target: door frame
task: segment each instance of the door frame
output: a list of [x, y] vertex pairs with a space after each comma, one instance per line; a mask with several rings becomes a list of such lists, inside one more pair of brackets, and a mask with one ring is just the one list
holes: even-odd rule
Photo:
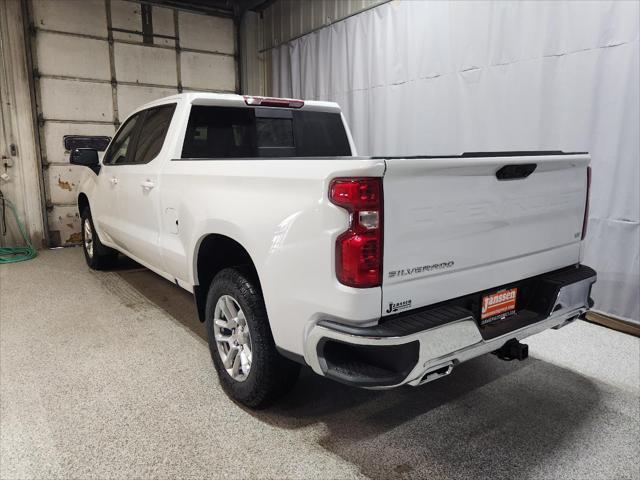
[[32, 73], [32, 53], [30, 47], [30, 35], [27, 6], [25, 0], [11, 2], [3, 2], [0, 6], [0, 18], [3, 47], [0, 57], [0, 63], [6, 66], [1, 83], [3, 102], [1, 116], [3, 125], [2, 142], [8, 152], [3, 152], [8, 158], [2, 161], [1, 170], [5, 172], [5, 161], [7, 164], [6, 173], [10, 175], [9, 183], [3, 186], [4, 191], [14, 203], [26, 228], [31, 242], [37, 249], [47, 245], [48, 227], [45, 217], [43, 202], [44, 194], [44, 181], [41, 174], [41, 162], [36, 109]]

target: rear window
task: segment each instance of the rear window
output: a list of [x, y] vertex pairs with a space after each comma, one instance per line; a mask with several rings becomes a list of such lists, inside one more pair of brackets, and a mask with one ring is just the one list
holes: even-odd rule
[[321, 112], [259, 107], [253, 108], [219, 107], [215, 106], [192, 106], [182, 151], [182, 158], [225, 158], [345, 156], [352, 155], [340, 113]]

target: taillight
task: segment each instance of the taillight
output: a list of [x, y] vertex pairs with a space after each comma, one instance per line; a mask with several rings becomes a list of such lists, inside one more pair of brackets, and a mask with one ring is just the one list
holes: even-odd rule
[[348, 230], [341, 234], [336, 241], [336, 275], [340, 283], [348, 286], [362, 288], [380, 286], [382, 274], [383, 235], [382, 198], [382, 179], [371, 177], [357, 177], [355, 178], [339, 178], [332, 181], [330, 186], [329, 195], [330, 201], [336, 205], [346, 209], [350, 215], [350, 222]]
[[247, 105], [256, 106], [278, 107], [287, 108], [300, 108], [305, 105], [303, 100], [283, 98], [268, 97], [254, 96], [244, 96], [245, 102]]
[[589, 165], [587, 168], [587, 187], [585, 207], [581, 240], [585, 239], [587, 231], [590, 201], [590, 197], [591, 179], [592, 173], [591, 168]]

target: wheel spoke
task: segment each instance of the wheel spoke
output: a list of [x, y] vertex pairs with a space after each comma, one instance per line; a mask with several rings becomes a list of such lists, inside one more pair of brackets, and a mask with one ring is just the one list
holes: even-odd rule
[[231, 343], [231, 336], [229, 335], [230, 336], [219, 334], [215, 336], [216, 341], [226, 343]]
[[250, 361], [244, 349], [240, 352], [240, 357], [241, 367], [243, 374], [247, 375], [249, 371], [250, 365]]
[[235, 319], [238, 315], [238, 309], [235, 304], [231, 297], [227, 296], [224, 297], [225, 304], [230, 315], [229, 320], [231, 319]]
[[218, 326], [225, 329], [229, 329], [229, 330], [233, 327], [230, 327], [228, 322], [226, 320], [222, 319], [216, 319], [214, 323]]
[[230, 311], [228, 309], [226, 302], [222, 299], [220, 299], [219, 304], [223, 317], [228, 321], [233, 318]]
[[226, 369], [228, 369], [232, 368], [238, 353], [238, 351], [237, 347], [231, 347], [224, 360], [223, 363]]
[[219, 301], [219, 305], [222, 313], [228, 324], [223, 328], [234, 329], [237, 325], [236, 317], [237, 313], [236, 313], [235, 309], [230, 309], [233, 305], [232, 301], [228, 300], [228, 297], [222, 297]]
[[[241, 360], [240, 355], [236, 355], [234, 357], [232, 369], [232, 375], [233, 377], [237, 377], [239, 373], [239, 371]], [[235, 352], [238, 352], [237, 348]]]
[[237, 323], [240, 325], [245, 326], [246, 324], [246, 319], [244, 314], [242, 310], [239, 310], [237, 314]]

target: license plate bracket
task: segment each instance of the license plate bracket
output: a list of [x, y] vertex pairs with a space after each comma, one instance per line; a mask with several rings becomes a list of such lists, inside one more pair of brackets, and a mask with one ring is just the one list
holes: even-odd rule
[[516, 309], [518, 288], [507, 288], [488, 294], [482, 296], [480, 312], [480, 325], [485, 325], [497, 321], [502, 320], [516, 313]]

